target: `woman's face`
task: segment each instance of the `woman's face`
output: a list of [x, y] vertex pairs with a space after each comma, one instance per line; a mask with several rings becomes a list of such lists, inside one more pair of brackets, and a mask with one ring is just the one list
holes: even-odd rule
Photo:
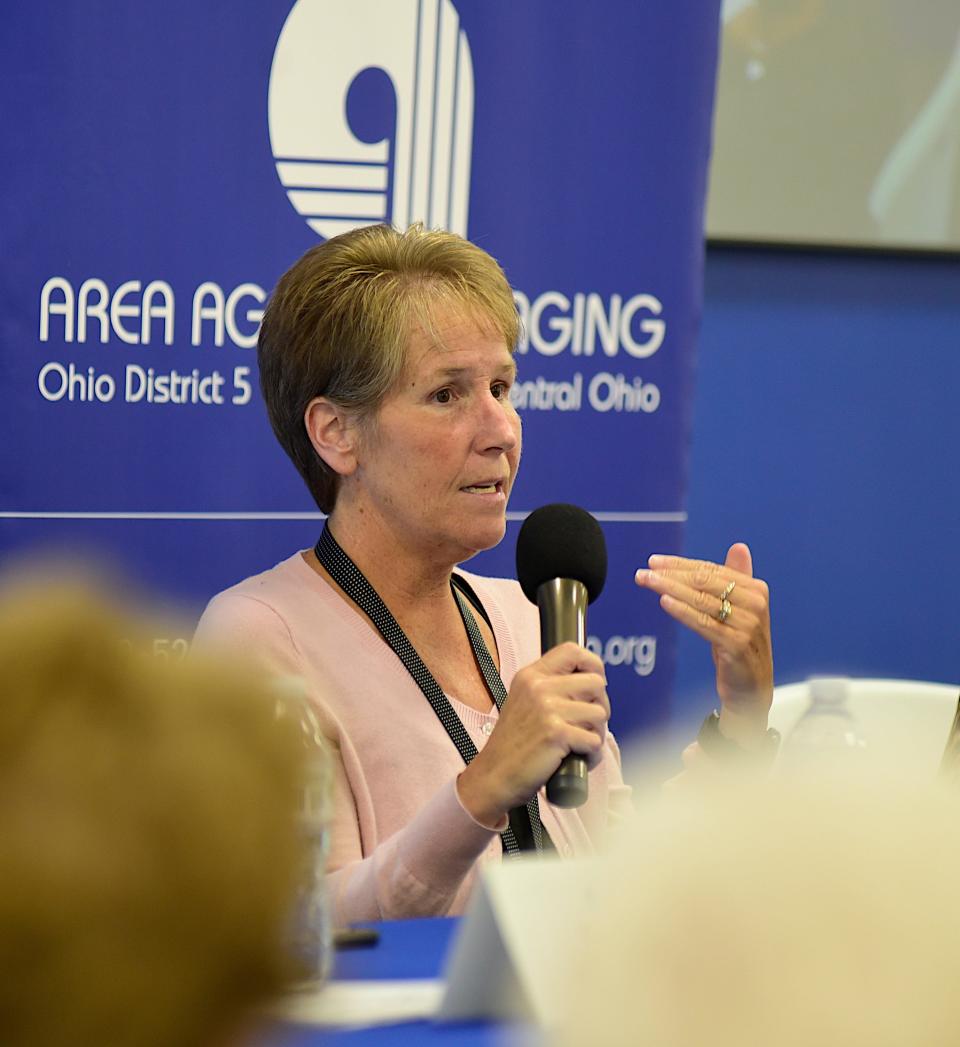
[[498, 543], [504, 535], [506, 506], [519, 463], [521, 447], [521, 424], [508, 395], [515, 377], [515, 362], [501, 336], [481, 329], [469, 319], [439, 317], [435, 323], [440, 345], [418, 327], [409, 341], [404, 372], [375, 415], [362, 441], [353, 486], [364, 507], [396, 537], [398, 548], [409, 549], [425, 559], [452, 565]]

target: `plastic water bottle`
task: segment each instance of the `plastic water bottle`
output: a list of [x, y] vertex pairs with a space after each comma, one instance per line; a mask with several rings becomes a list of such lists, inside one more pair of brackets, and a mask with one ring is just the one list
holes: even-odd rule
[[314, 987], [329, 976], [332, 959], [332, 930], [325, 884], [325, 875], [329, 838], [331, 775], [330, 761], [318, 718], [305, 692], [303, 681], [294, 677], [285, 677], [275, 682], [275, 718], [279, 721], [291, 721], [306, 752], [304, 784], [298, 807], [297, 820], [304, 838], [306, 859], [292, 921], [291, 947], [303, 974], [303, 988]]
[[810, 699], [808, 707], [784, 741], [780, 763], [784, 772], [793, 776], [813, 777], [836, 776], [855, 774], [864, 767], [867, 745], [856, 719], [849, 707], [849, 679], [845, 677], [813, 677], [808, 682]]

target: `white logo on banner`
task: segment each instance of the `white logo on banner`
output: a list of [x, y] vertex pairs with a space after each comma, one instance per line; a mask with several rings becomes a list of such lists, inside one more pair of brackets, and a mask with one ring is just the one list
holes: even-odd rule
[[270, 77], [268, 111], [271, 144], [279, 176], [296, 211], [325, 239], [363, 225], [385, 221], [402, 228], [416, 220], [466, 236], [474, 98], [472, 64], [467, 39], [451, 0], [349, 0], [299, 0], [290, 12], [278, 39]]

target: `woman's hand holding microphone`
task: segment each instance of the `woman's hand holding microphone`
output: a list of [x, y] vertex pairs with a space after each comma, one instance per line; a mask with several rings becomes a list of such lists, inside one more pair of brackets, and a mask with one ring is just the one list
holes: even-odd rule
[[516, 674], [494, 730], [485, 746], [457, 779], [461, 803], [477, 822], [500, 830], [509, 809], [523, 804], [543, 786], [569, 752], [583, 755], [592, 769], [601, 758], [610, 711], [603, 661], [595, 654], [569, 641], [554, 648]]

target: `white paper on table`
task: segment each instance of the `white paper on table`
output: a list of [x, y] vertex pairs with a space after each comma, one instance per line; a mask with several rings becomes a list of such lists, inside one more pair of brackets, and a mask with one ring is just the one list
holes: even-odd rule
[[443, 982], [438, 979], [417, 980], [375, 980], [331, 981], [315, 992], [301, 992], [285, 997], [270, 1011], [274, 1016], [285, 1021], [314, 1025], [359, 1028], [432, 1018], [438, 1009], [443, 992]]

